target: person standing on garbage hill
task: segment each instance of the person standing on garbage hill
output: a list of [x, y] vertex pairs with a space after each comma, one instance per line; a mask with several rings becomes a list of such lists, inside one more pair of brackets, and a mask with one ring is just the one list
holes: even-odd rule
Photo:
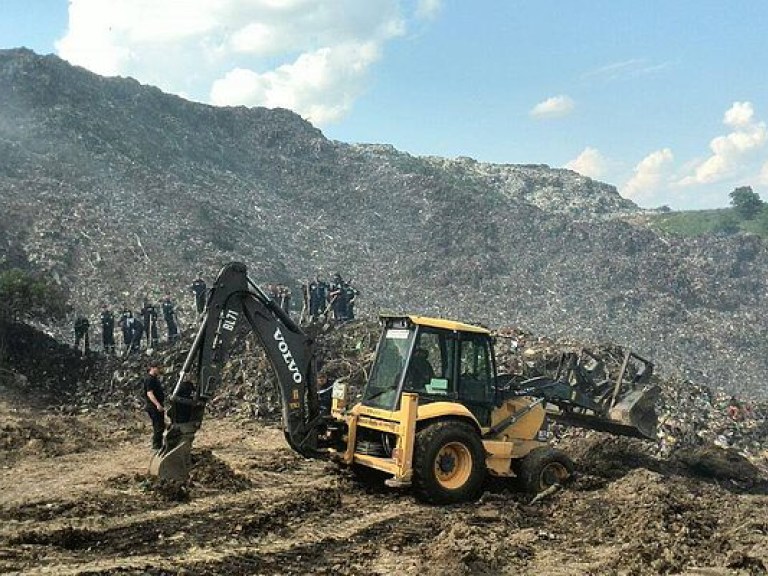
[[162, 312], [167, 326], [168, 342], [174, 342], [179, 339], [178, 328], [175, 316], [175, 307], [172, 301], [169, 293], [166, 293], [162, 306]]
[[205, 282], [202, 278], [202, 274], [199, 274], [197, 278], [192, 283], [190, 289], [194, 294], [197, 313], [202, 314], [205, 306], [207, 293], [207, 286]]
[[129, 348], [132, 336], [131, 327], [133, 315], [132, 311], [128, 307], [124, 305], [122, 309], [117, 323], [121, 330], [123, 340], [122, 344], [125, 351]]
[[317, 274], [314, 280], [310, 281], [308, 288], [309, 312], [311, 320], [315, 322], [323, 312], [326, 306], [327, 290], [328, 285], [321, 278], [320, 274]]
[[314, 322], [320, 314], [320, 312], [323, 308], [324, 297], [321, 301], [319, 294], [320, 286], [320, 275], [318, 274], [314, 280], [307, 282], [306, 294], [307, 304], [307, 310], [309, 310], [309, 318], [311, 322]]
[[[89, 352], [89, 331], [90, 323], [86, 316], [78, 315], [75, 320], [74, 325], [74, 329], [75, 341], [74, 348], [80, 352], [83, 357]], [[80, 346], [82, 341], [82, 347]]]
[[104, 353], [109, 354], [115, 354], [114, 330], [115, 322], [113, 313], [109, 310], [108, 305], [104, 302], [100, 316], [100, 321], [102, 329], [102, 344]]
[[356, 299], [359, 294], [359, 290], [352, 286], [352, 281], [350, 281], [343, 283], [343, 289], [345, 293], [346, 301], [346, 309], [345, 320], [354, 320], [354, 308]]
[[340, 274], [336, 273], [333, 278], [328, 295], [329, 305], [333, 313], [334, 320], [339, 322], [344, 321], [346, 314], [346, 294], [343, 286], [344, 282]]
[[139, 353], [141, 349], [141, 340], [144, 333], [144, 325], [139, 316], [128, 318], [129, 329], [128, 352], [132, 354]]
[[156, 349], [159, 342], [157, 324], [158, 314], [155, 305], [145, 298], [141, 314], [143, 318], [144, 330], [148, 348]]
[[162, 374], [162, 366], [157, 362], [151, 362], [149, 366], [147, 375], [143, 382], [143, 391], [146, 409], [151, 421], [153, 430], [152, 439], [152, 449], [155, 450], [162, 448], [162, 442], [165, 425], [165, 419], [164, 402], [165, 396], [162, 384], [160, 378]]

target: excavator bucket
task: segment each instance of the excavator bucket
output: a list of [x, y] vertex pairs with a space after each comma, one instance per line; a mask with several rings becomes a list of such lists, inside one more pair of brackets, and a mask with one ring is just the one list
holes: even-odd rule
[[[191, 452], [192, 442], [197, 426], [178, 424], [166, 431], [163, 446], [151, 459], [149, 467], [149, 474], [164, 479], [178, 481], [185, 481], [188, 477], [191, 467]], [[183, 427], [194, 427], [194, 431], [183, 431]]]
[[640, 436], [651, 439], [655, 439], [658, 420], [655, 410], [655, 406], [660, 396], [661, 389], [654, 385], [633, 390], [624, 395], [608, 412], [609, 420], [623, 426], [636, 429]]

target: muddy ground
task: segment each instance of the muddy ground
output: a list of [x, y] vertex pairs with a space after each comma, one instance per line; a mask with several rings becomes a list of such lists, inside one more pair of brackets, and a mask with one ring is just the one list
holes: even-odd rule
[[0, 495], [0, 572], [31, 574], [406, 574], [433, 575], [494, 574], [764, 574], [768, 565], [768, 490], [762, 481], [723, 480], [706, 470], [685, 467], [645, 455], [642, 442], [593, 435], [564, 440], [563, 446], [575, 459], [581, 473], [568, 488], [537, 502], [518, 492], [510, 482], [491, 482], [478, 503], [436, 508], [416, 502], [409, 492], [365, 488], [329, 462], [302, 459], [288, 448], [278, 427], [232, 417], [209, 417], [197, 437], [193, 479], [188, 489], [158, 484], [145, 475], [150, 434], [147, 417], [140, 412], [118, 408], [67, 414], [8, 401], [0, 403]]

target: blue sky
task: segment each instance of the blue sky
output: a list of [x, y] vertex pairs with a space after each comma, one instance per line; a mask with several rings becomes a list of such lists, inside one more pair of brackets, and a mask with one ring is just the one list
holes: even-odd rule
[[727, 206], [732, 188], [747, 184], [768, 200], [768, 76], [764, 70], [768, 55], [768, 1], [664, 0], [526, 0], [95, 0], [0, 0], [0, 48], [26, 46], [40, 53], [54, 53], [103, 75], [129, 76], [193, 100], [221, 105], [256, 105], [289, 107], [318, 126], [330, 138], [346, 142], [387, 143], [414, 155], [468, 156], [484, 162], [539, 164], [569, 168], [610, 184], [642, 206], [693, 209]]

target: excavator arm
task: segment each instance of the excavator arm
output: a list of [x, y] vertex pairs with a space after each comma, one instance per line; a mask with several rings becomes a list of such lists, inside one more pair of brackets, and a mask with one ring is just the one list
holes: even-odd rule
[[191, 465], [191, 449], [194, 438], [202, 423], [206, 405], [220, 386], [223, 372], [234, 341], [242, 332], [242, 327], [250, 328], [258, 338], [275, 372], [282, 403], [282, 421], [287, 442], [297, 452], [310, 457], [319, 455], [318, 440], [325, 420], [320, 408], [312, 341], [286, 313], [248, 277], [245, 264], [234, 262], [223, 267], [210, 291], [203, 319], [171, 395], [169, 414], [171, 421], [165, 432], [163, 446], [150, 462], [150, 473], [159, 477], [178, 480], [186, 479]]

